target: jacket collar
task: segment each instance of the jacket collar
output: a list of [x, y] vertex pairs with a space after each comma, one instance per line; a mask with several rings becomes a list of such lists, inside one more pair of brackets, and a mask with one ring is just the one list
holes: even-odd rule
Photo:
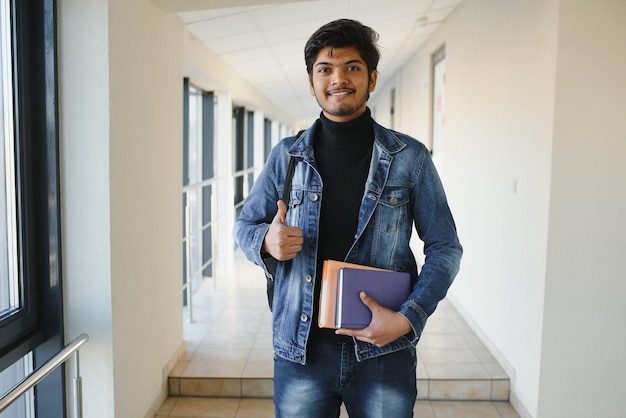
[[[403, 149], [406, 145], [398, 138], [397, 133], [382, 126], [373, 120], [374, 138], [374, 144], [378, 147], [380, 152], [388, 155], [392, 155]], [[303, 132], [295, 141], [288, 151], [290, 155], [300, 157], [307, 161], [311, 161], [314, 155], [313, 146], [313, 139], [321, 123], [319, 119], [313, 123], [311, 127]]]

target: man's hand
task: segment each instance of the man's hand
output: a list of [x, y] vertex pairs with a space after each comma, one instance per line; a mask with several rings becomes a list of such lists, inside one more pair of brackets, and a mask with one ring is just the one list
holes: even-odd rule
[[303, 238], [302, 230], [297, 227], [290, 227], [285, 224], [287, 208], [285, 203], [280, 199], [277, 203], [277, 212], [264, 238], [262, 250], [268, 253], [277, 260], [282, 261], [293, 259], [302, 248]]
[[380, 347], [385, 346], [400, 337], [409, 333], [412, 329], [410, 323], [403, 315], [379, 305], [376, 301], [364, 292], [360, 292], [360, 297], [362, 301], [372, 312], [372, 319], [368, 327], [356, 330], [343, 328], [336, 330], [336, 334], [352, 336], [361, 341], [370, 343]]

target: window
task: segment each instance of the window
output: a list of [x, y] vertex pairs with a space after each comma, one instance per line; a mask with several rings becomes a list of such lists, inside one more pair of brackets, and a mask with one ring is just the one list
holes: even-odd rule
[[432, 57], [432, 75], [433, 81], [432, 86], [432, 121], [431, 125], [432, 129], [431, 135], [432, 141], [431, 151], [436, 163], [439, 163], [443, 157], [445, 137], [444, 139], [445, 111], [445, 79], [446, 75], [445, 52], [445, 46], [437, 50]]
[[[59, 200], [58, 186], [55, 37], [55, 13], [54, 0], [0, 0], [0, 61], [2, 128], [0, 141], [0, 387], [11, 387], [32, 370], [42, 365], [59, 351], [63, 344], [62, 301], [60, 263]], [[60, 367], [35, 388], [36, 396], [28, 396], [20, 400], [0, 416], [25, 417], [44, 409], [47, 417], [62, 417], [64, 412], [63, 371]]]
[[190, 85], [189, 80], [185, 78], [183, 86], [184, 90], [183, 175], [183, 202], [185, 217], [183, 236], [183, 251], [185, 266], [183, 274], [183, 303], [190, 306], [189, 300], [191, 293], [205, 277], [214, 276], [214, 223], [216, 184], [214, 169], [215, 106], [214, 93], [201, 90]]
[[267, 157], [268, 158], [271, 151], [272, 145], [272, 125], [271, 120], [265, 118], [264, 121], [264, 161], [267, 161]]
[[16, 270], [17, 260], [15, 213], [15, 169], [13, 161], [14, 150], [13, 119], [11, 51], [11, 35], [10, 8], [7, 0], [2, 2], [0, 13], [0, 74], [1, 80], [0, 91], [2, 98], [0, 105], [2, 112], [2, 130], [0, 134], [0, 270], [0, 318], [5, 318], [14, 314], [19, 310], [19, 284]]
[[234, 150], [234, 162], [233, 166], [235, 170], [234, 177], [234, 181], [235, 199], [234, 203], [235, 211], [235, 217], [239, 216], [241, 210], [245, 200], [254, 182], [254, 112], [246, 110], [244, 107], [233, 107], [232, 127]]

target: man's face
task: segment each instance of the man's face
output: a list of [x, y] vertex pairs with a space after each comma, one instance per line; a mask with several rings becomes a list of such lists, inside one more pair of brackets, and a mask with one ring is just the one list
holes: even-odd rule
[[311, 95], [315, 97], [325, 116], [329, 119], [336, 122], [345, 122], [356, 118], [363, 114], [370, 93], [374, 91], [377, 77], [377, 71], [372, 72], [371, 77], [368, 76], [368, 67], [356, 48], [352, 47], [331, 49], [327, 47], [320, 50], [314, 64], [309, 78]]

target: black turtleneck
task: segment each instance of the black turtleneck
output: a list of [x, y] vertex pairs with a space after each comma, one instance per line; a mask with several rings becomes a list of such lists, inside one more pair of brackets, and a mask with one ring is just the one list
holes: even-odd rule
[[[319, 127], [316, 131], [314, 142], [315, 159], [323, 182], [318, 248], [318, 272], [321, 272], [322, 261], [326, 259], [344, 260], [353, 243], [358, 223], [359, 211], [371, 160], [374, 138], [373, 127], [370, 110], [368, 108], [365, 113], [356, 119], [346, 122], [333, 122], [321, 114]], [[345, 338], [336, 338], [333, 330], [318, 330], [325, 337], [343, 341]], [[318, 303], [321, 280], [317, 280], [315, 303]]]
[[315, 157], [323, 182], [323, 191], [321, 207], [319, 246], [319, 256], [323, 259], [343, 260], [352, 245], [357, 226], [360, 205], [371, 159], [373, 143], [373, 128], [370, 114], [368, 110], [357, 119], [347, 122], [334, 122], [321, 115], [321, 123], [314, 140]]

